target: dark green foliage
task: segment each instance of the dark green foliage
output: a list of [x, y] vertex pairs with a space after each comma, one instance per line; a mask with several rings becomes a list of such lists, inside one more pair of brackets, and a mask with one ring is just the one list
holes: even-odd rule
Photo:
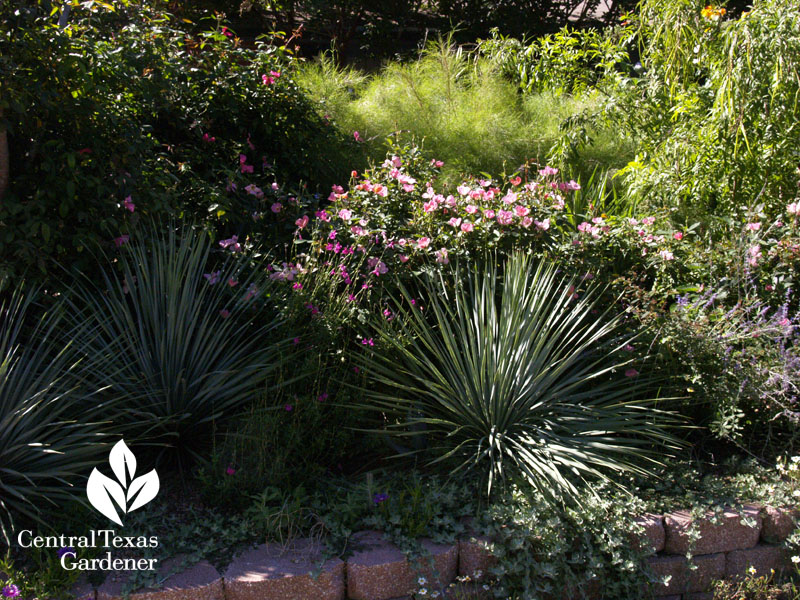
[[[9, 131], [11, 182], [0, 209], [0, 267], [18, 270], [31, 266], [42, 272], [51, 271], [53, 259], [85, 272], [93, 262], [88, 250], [98, 244], [108, 246], [142, 213], [154, 218], [170, 215], [211, 225], [238, 235], [274, 227], [253, 222], [253, 213], [270, 213], [270, 204], [242, 190], [250, 183], [266, 190], [277, 180], [285, 205], [291, 189], [326, 187], [341, 174], [335, 132], [312, 109], [292, 80], [292, 57], [285, 47], [258, 42], [255, 49], [247, 49], [218, 23], [212, 31], [193, 35], [181, 29], [189, 25], [153, 10], [132, 4], [110, 12], [96, 3], [92, 10], [74, 7], [63, 28], [57, 25], [58, 12], [50, 16], [30, 7], [10, 16], [0, 36], [0, 62], [4, 91], [0, 104]], [[137, 211], [130, 215], [120, 204], [130, 195]], [[245, 154], [250, 173], [243, 172], [239, 156]], [[228, 192], [229, 183], [238, 184], [238, 193]]]
[[436, 4], [439, 14], [445, 19], [449, 19], [451, 26], [461, 25], [464, 30], [464, 35], [472, 39], [479, 36], [486, 36], [491, 28], [498, 28], [507, 34], [521, 37], [527, 35], [539, 35], [556, 31], [571, 22], [579, 26], [584, 26], [590, 23], [613, 23], [622, 11], [632, 8], [634, 3], [630, 0], [613, 0], [609, 2], [590, 0], [584, 2], [573, 0], [508, 0], [500, 2], [483, 0], [439, 0]]
[[83, 493], [81, 488], [73, 486], [87, 474], [99, 454], [103, 427], [96, 422], [113, 411], [113, 406], [99, 404], [95, 389], [87, 383], [87, 362], [76, 360], [73, 344], [63, 334], [63, 305], [58, 304], [47, 310], [36, 304], [42, 297], [41, 291], [22, 285], [0, 304], [0, 537], [8, 543], [17, 522], [42, 519], [41, 509], [54, 510]]

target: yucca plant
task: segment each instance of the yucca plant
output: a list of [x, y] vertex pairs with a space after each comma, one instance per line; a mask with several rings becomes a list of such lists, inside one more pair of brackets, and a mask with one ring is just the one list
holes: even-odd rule
[[102, 269], [99, 281], [82, 280], [71, 288], [72, 322], [82, 333], [78, 338], [79, 349], [92, 364], [98, 381], [108, 382], [121, 407], [113, 419], [117, 431], [131, 440], [162, 447], [158, 457], [184, 467], [202, 457], [216, 427], [241, 414], [242, 409], [259, 394], [265, 392], [271, 376], [282, 364], [288, 350], [288, 340], [278, 339], [279, 316], [270, 296], [271, 283], [264, 266], [235, 253], [214, 243], [207, 234], [187, 227], [180, 232], [169, 226], [167, 233], [140, 232]]
[[61, 326], [63, 312], [58, 302], [47, 311], [36, 303], [40, 291], [20, 285], [0, 305], [0, 536], [8, 543], [17, 522], [42, 519], [43, 509], [58, 509], [62, 504], [82, 495], [82, 487], [76, 489], [75, 482], [85, 477], [99, 454], [102, 429], [95, 421], [101, 408], [93, 389], [86, 384], [86, 366], [76, 359], [70, 342], [63, 337]]
[[559, 274], [553, 265], [535, 264], [529, 258], [516, 253], [503, 266], [490, 259], [484, 267], [434, 274], [423, 280], [427, 305], [421, 306], [402, 285], [393, 306], [394, 320], [374, 322], [381, 349], [361, 355], [362, 368], [371, 381], [366, 390], [370, 402], [363, 407], [385, 412], [388, 432], [403, 437], [424, 436], [431, 462], [479, 472], [485, 481], [487, 495], [503, 482], [525, 480], [550, 500], [567, 501], [577, 498], [581, 484], [594, 478], [608, 479], [616, 472], [646, 473], [675, 441], [666, 427], [675, 424], [675, 417], [657, 409], [625, 349], [631, 338], [621, 334], [623, 322], [612, 304], [603, 309], [600, 291], [594, 286], [576, 296], [577, 282]]

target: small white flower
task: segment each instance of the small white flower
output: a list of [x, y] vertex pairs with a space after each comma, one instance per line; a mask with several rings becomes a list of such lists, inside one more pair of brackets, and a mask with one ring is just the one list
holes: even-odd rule
[[431, 597], [433, 598], [437, 598], [441, 595], [439, 591], [434, 591], [431, 593]]
[[487, 584], [483, 584], [483, 589], [488, 591], [490, 588], [491, 587]]
[[423, 596], [427, 595], [427, 590], [426, 588], [422, 588], [418, 590], [418, 595]]
[[796, 555], [791, 557], [791, 561], [796, 564], [800, 563], [800, 556], [799, 556]]
[[792, 495], [796, 497], [800, 497], [800, 489], [797, 489], [792, 492]]
[[425, 577], [421, 577], [418, 579], [418, 583], [420, 586], [424, 586], [427, 582], [426, 578]]
[[747, 572], [750, 575], [754, 575], [756, 574], [756, 570], [754, 566], [750, 565], [752, 566], [748, 567]]

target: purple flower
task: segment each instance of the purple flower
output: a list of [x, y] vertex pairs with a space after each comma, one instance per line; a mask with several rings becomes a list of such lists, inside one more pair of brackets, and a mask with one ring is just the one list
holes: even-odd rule
[[388, 494], [384, 493], [377, 493], [373, 495], [372, 499], [374, 504], [377, 505], [383, 502], [388, 499]]
[[64, 555], [68, 554], [75, 555], [75, 551], [74, 547], [62, 547], [64, 548], [60, 548], [57, 552], [57, 555], [59, 559], [63, 557]]
[[14, 598], [20, 596], [19, 588], [15, 585], [11, 584], [3, 587], [2, 592], [3, 597], [8, 598]]
[[238, 235], [233, 235], [230, 239], [221, 240], [219, 243], [220, 246], [225, 249], [230, 248], [233, 252], [237, 252], [241, 250], [241, 244], [238, 243]]

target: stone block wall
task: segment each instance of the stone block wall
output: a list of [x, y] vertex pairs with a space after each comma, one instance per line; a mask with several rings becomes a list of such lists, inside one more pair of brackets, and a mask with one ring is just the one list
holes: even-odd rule
[[[771, 570], [778, 571], [788, 565], [788, 557], [779, 544], [791, 534], [795, 527], [795, 511], [788, 509], [745, 505], [741, 511], [728, 509], [716, 518], [710, 513], [695, 521], [688, 511], [680, 511], [660, 516], [648, 515], [645, 525], [645, 537], [656, 553], [646, 561], [657, 576], [671, 576], [666, 585], [655, 584], [651, 590], [655, 596], [668, 600], [701, 600], [709, 597], [710, 584], [713, 580], [745, 576], [752, 566], [758, 576], [769, 574]], [[691, 563], [685, 556], [690, 552], [692, 556]], [[700, 536], [693, 541], [693, 533]]]
[[[451, 545], [439, 545], [427, 540], [420, 541], [430, 554], [427, 567], [412, 567], [403, 553], [378, 531], [366, 531], [354, 535], [356, 550], [345, 562], [335, 557], [322, 564], [318, 545], [309, 540], [298, 540], [288, 548], [265, 544], [238, 554], [222, 574], [205, 561], [178, 573], [174, 572], [175, 561], [165, 562], [161, 589], [142, 590], [130, 595], [131, 600], [410, 600], [410, 594], [421, 586], [417, 578], [424, 576], [431, 592], [439, 585], [447, 585], [459, 575], [474, 578], [469, 584], [461, 583], [458, 598], [486, 597], [476, 573], [486, 573], [495, 561], [488, 549], [491, 540], [481, 537], [467, 537]], [[670, 576], [667, 584], [653, 584], [650, 591], [661, 600], [702, 600], [711, 598], [710, 585], [713, 580], [744, 576], [752, 566], [759, 576], [786, 567], [788, 558], [779, 545], [794, 530], [797, 513], [793, 510], [749, 505], [744, 507], [745, 522], [739, 512], [727, 509], [718, 520], [709, 515], [694, 522], [689, 512], [682, 511], [661, 515], [648, 514], [635, 520], [644, 528], [644, 536], [637, 543], [647, 545], [651, 555], [646, 561], [656, 576]], [[80, 600], [122, 600], [122, 583], [115, 577], [111, 577], [97, 590], [81, 589]], [[603, 597], [602, 586], [595, 586], [597, 600], [615, 600]], [[700, 537], [692, 542], [693, 532], [699, 532]], [[691, 565], [685, 555], [692, 550]]]

